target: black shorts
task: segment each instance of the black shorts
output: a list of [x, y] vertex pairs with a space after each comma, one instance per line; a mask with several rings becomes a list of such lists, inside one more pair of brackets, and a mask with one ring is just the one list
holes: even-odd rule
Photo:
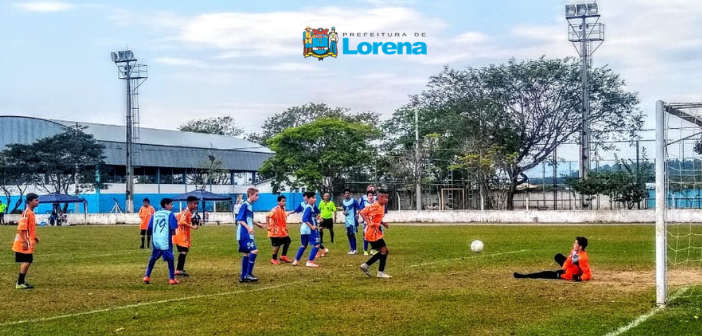
[[20, 263], [32, 263], [33, 261], [33, 254], [27, 254], [23, 253], [15, 252], [15, 262]]
[[327, 219], [322, 219], [321, 227], [327, 229], [332, 229], [333, 227], [333, 219], [331, 218]]
[[287, 237], [272, 237], [270, 238], [271, 242], [272, 247], [276, 247], [291, 243], [291, 240], [289, 236]]
[[141, 236], [145, 236], [147, 234], [147, 230], [141, 230]]
[[380, 239], [376, 241], [370, 242], [371, 248], [375, 250], [379, 250], [383, 247], [385, 247], [387, 246], [383, 238]]
[[176, 244], [177, 250], [179, 253], [183, 252], [187, 252], [186, 253], [190, 250], [189, 249], [188, 247], [184, 247]]

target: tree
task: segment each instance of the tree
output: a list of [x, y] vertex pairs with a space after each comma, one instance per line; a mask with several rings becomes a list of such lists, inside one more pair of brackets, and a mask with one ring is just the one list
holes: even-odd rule
[[[441, 134], [438, 153], [443, 156], [444, 162], [455, 162], [457, 157], [476, 153], [480, 156], [491, 150], [499, 150], [502, 157], [514, 157], [513, 161], [498, 169], [507, 176], [508, 187], [507, 208], [512, 208], [513, 198], [521, 174], [548, 159], [560, 144], [579, 140], [582, 110], [579, 62], [572, 58], [560, 59], [542, 59], [517, 62], [514, 58], [505, 64], [459, 70], [446, 67], [438, 75], [431, 77], [426, 89], [420, 94], [412, 96], [409, 104], [396, 112], [386, 126], [386, 132], [397, 135], [392, 139], [394, 146], [409, 146], [413, 141], [414, 111], [419, 112], [419, 134], [436, 133]], [[643, 114], [636, 107], [638, 103], [637, 93], [624, 91], [625, 83], [616, 73], [606, 67], [590, 69], [590, 116], [591, 138], [605, 141], [626, 138], [630, 140], [637, 137], [636, 132], [641, 129]]]
[[27, 166], [25, 162], [12, 157], [8, 157], [5, 152], [0, 152], [0, 189], [5, 195], [6, 205], [10, 206], [11, 196], [14, 194], [19, 194], [19, 197], [12, 209], [7, 213], [13, 213], [20, 207], [23, 201], [25, 192], [29, 185], [36, 182], [37, 177]]
[[265, 120], [262, 133], [255, 133], [249, 134], [246, 138], [247, 140], [258, 143], [265, 146], [267, 141], [278, 134], [289, 128], [296, 127], [313, 122], [319, 118], [335, 118], [344, 120], [350, 122], [359, 122], [374, 125], [379, 124], [379, 114], [371, 112], [351, 113], [349, 109], [340, 107], [331, 107], [323, 103], [309, 103], [304, 105], [291, 107]]
[[191, 174], [188, 174], [188, 184], [194, 184], [197, 189], [204, 189], [209, 184], [215, 184], [219, 185], [226, 184], [230, 184], [230, 180], [229, 171], [223, 168], [223, 164], [222, 160], [217, 158], [213, 155], [208, 155], [206, 160], [199, 162], [199, 168], [191, 170]]
[[623, 203], [628, 209], [632, 209], [636, 204], [644, 200], [648, 197], [648, 192], [645, 185], [646, 180], [653, 174], [653, 165], [648, 161], [644, 152], [642, 161], [638, 166], [631, 160], [617, 159], [613, 169], [597, 172], [593, 172], [584, 180], [573, 178], [566, 179], [566, 184], [570, 185], [574, 191], [579, 193], [584, 196], [594, 196], [600, 194], [609, 196], [611, 201]]
[[334, 192], [333, 185], [350, 172], [369, 166], [376, 156], [376, 151], [369, 143], [380, 136], [380, 131], [373, 126], [357, 122], [349, 122], [339, 118], [319, 118], [309, 123], [301, 126], [285, 129], [279, 134], [268, 140], [267, 144], [276, 154], [265, 162], [260, 170], [261, 175], [272, 177], [273, 192], [277, 193], [285, 188], [297, 188], [304, 185], [309, 189], [325, 192]]
[[77, 187], [81, 190], [92, 190], [97, 187], [103, 189], [108, 185], [95, 183], [96, 168], [103, 172], [104, 161], [103, 146], [96, 141], [93, 136], [84, 132], [85, 127], [76, 125], [71, 127], [66, 127], [65, 131], [56, 135], [38, 140], [31, 144], [9, 144], [3, 154], [7, 161], [8, 166], [13, 166], [24, 170], [28, 173], [34, 175], [32, 181], [39, 188], [49, 193], [53, 192], [68, 193], [75, 190], [69, 190], [70, 186]]
[[224, 117], [219, 117], [200, 119], [191, 120], [177, 128], [181, 131], [210, 134], [232, 136], [238, 136], [244, 133], [243, 128], [239, 127], [233, 117], [229, 116], [222, 116]]
[[435, 167], [431, 162], [432, 155], [434, 155], [436, 146], [439, 140], [439, 134], [433, 133], [424, 136], [418, 150], [412, 149], [396, 148], [386, 152], [379, 158], [377, 172], [376, 176], [379, 182], [388, 182], [396, 185], [396, 192], [401, 193], [408, 202], [410, 208], [416, 208], [416, 184], [426, 182], [436, 176]]

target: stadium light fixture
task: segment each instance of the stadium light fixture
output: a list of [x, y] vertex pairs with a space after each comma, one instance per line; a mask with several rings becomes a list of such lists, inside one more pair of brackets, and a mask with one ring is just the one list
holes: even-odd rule
[[[604, 25], [599, 22], [599, 8], [596, 2], [584, 3], [569, 4], [565, 6], [565, 16], [569, 24], [568, 31], [568, 39], [572, 42], [581, 58], [581, 80], [583, 108], [582, 108], [579, 173], [580, 179], [587, 179], [590, 168], [590, 117], [589, 94], [589, 75], [590, 57], [594, 52], [604, 41]], [[583, 198], [582, 203], [582, 208], [589, 208], [589, 203]]]
[[587, 6], [588, 10], [587, 15], [590, 16], [598, 15], [598, 6], [596, 2], [592, 3], [587, 4]]
[[118, 78], [126, 81], [126, 160], [125, 164], [126, 176], [125, 186], [126, 188], [126, 213], [133, 213], [134, 208], [133, 204], [134, 176], [133, 164], [134, 148], [134, 142], [137, 142], [139, 138], [138, 132], [139, 118], [138, 88], [147, 78], [146, 65], [141, 64], [137, 64], [137, 60], [131, 50], [124, 50], [111, 53], [111, 58], [117, 67], [118, 71]]

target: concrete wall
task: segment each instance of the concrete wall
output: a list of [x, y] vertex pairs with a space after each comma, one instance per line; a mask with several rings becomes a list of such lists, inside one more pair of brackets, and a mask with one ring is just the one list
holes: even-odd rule
[[[655, 223], [655, 210], [610, 210], [588, 211], [575, 210], [571, 211], [527, 211], [523, 210], [507, 211], [479, 211], [468, 210], [464, 211], [390, 211], [386, 217], [387, 222], [410, 223], [520, 223]], [[70, 225], [91, 224], [139, 224], [138, 214], [88, 214], [86, 218], [81, 214], [69, 214], [69, 221]], [[702, 223], [702, 210], [668, 210], [668, 216], [669, 222], [687, 223]], [[234, 220], [233, 215], [226, 213], [209, 213], [208, 225], [216, 225], [217, 220], [222, 224], [232, 224]], [[300, 223], [300, 214], [293, 214], [288, 217], [288, 223]], [[265, 221], [266, 212], [255, 212], [255, 220]], [[37, 214], [37, 222], [48, 222], [48, 215]], [[6, 221], [17, 221], [19, 215], [6, 215]], [[336, 213], [336, 223], [342, 223], [343, 219], [341, 212]]]

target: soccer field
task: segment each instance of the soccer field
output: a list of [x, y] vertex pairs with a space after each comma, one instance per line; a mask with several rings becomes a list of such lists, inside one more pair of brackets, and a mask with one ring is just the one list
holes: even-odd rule
[[[321, 269], [269, 264], [271, 249], [264, 232], [256, 231], [260, 253], [254, 272], [262, 281], [245, 285], [236, 282], [241, 264], [233, 226], [205, 226], [193, 233], [193, 246], [185, 268], [192, 274], [175, 287], [167, 285], [167, 266], [159, 261], [149, 286], [141, 282], [150, 251], [139, 249], [139, 229], [133, 226], [38, 227], [39, 245], [27, 280], [37, 288], [28, 292], [13, 289], [18, 271], [10, 246], [15, 227], [0, 227], [0, 246], [7, 247], [0, 260], [0, 335], [74, 335], [78, 334], [179, 335], [304, 335], [604, 335], [623, 327], [655, 308], [654, 271], [654, 226], [478, 226], [391, 226], [385, 237], [390, 249], [387, 271], [393, 279], [367, 278], [358, 267], [368, 257], [345, 254], [349, 247], [341, 226], [337, 226], [336, 244], [327, 243], [329, 255], [318, 260]], [[699, 335], [702, 328], [702, 298], [679, 299], [623, 335]], [[583, 283], [548, 280], [514, 279], [511, 273], [557, 269], [552, 257], [556, 252], [567, 253], [576, 235], [589, 237], [589, 253], [594, 280]], [[702, 272], [698, 269], [677, 274], [670, 279], [676, 289], [702, 284]], [[485, 241], [485, 250], [477, 255], [468, 248], [473, 238]], [[289, 255], [294, 255], [300, 239], [295, 233]], [[298, 225], [292, 225], [291, 232], [298, 232]]]

